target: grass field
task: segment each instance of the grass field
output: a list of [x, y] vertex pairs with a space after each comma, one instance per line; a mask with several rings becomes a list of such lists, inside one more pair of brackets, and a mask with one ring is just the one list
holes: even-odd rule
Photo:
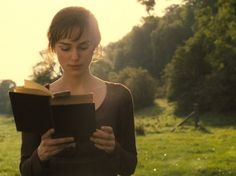
[[[183, 126], [177, 128], [175, 132], [171, 132], [175, 124], [179, 123], [184, 118], [178, 117], [173, 115], [173, 105], [168, 104], [165, 100], [157, 100], [155, 106], [147, 108], [135, 113], [135, 117], [136, 126], [144, 131], [146, 135], [137, 135], [138, 163], [135, 176], [222, 176], [236, 176], [236, 115], [230, 115], [208, 114], [200, 116], [202, 129], [194, 129], [191, 119], [188, 123]], [[18, 169], [20, 145], [20, 135], [15, 130], [14, 124], [11, 118], [0, 117], [0, 127], [1, 131], [0, 136], [0, 176], [16, 176], [20, 175]]]

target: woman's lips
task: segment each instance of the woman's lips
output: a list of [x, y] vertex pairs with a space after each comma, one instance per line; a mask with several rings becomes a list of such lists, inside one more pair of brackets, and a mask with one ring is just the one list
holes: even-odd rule
[[80, 69], [82, 66], [82, 64], [78, 65], [68, 65], [70, 68], [75, 69]]

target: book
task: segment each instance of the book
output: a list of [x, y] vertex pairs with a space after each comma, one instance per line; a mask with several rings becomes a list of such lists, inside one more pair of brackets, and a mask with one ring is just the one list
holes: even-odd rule
[[51, 128], [55, 129], [54, 137], [60, 137], [73, 136], [80, 140], [88, 140], [89, 138], [96, 129], [95, 109], [95, 105], [93, 101], [93, 94], [79, 95], [71, 95], [69, 91], [57, 92], [53, 94], [45, 87], [39, 84], [29, 80], [25, 80], [24, 86], [20, 86], [16, 87], [9, 91], [9, 95], [11, 104], [16, 127], [17, 131], [25, 132], [36, 133], [41, 135]]

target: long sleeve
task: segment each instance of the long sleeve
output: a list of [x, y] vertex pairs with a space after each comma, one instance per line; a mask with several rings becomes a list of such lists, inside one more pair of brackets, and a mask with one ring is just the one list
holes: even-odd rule
[[133, 104], [132, 97], [128, 89], [124, 88], [123, 89], [121, 97], [122, 97], [120, 104], [120, 110], [118, 122], [118, 133], [116, 137], [116, 139], [117, 143], [114, 151], [111, 155], [111, 161], [112, 167], [117, 173], [121, 175], [126, 176], [133, 174], [135, 170], [137, 163], [137, 155], [135, 137], [134, 121], [133, 108]]
[[20, 171], [22, 175], [23, 176], [36, 176], [45, 175], [44, 172], [45, 174], [44, 165], [47, 163], [42, 163], [39, 159], [37, 152], [37, 148], [40, 142], [40, 136], [35, 134], [29, 133], [24, 133], [23, 131], [22, 136], [21, 154]]

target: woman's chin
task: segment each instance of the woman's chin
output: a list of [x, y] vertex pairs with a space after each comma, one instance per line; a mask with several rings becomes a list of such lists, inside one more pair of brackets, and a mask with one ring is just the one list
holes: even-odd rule
[[71, 76], [72, 77], [77, 77], [82, 75], [85, 74], [85, 71], [81, 70], [69, 70], [71, 71], [67, 71], [66, 74]]

